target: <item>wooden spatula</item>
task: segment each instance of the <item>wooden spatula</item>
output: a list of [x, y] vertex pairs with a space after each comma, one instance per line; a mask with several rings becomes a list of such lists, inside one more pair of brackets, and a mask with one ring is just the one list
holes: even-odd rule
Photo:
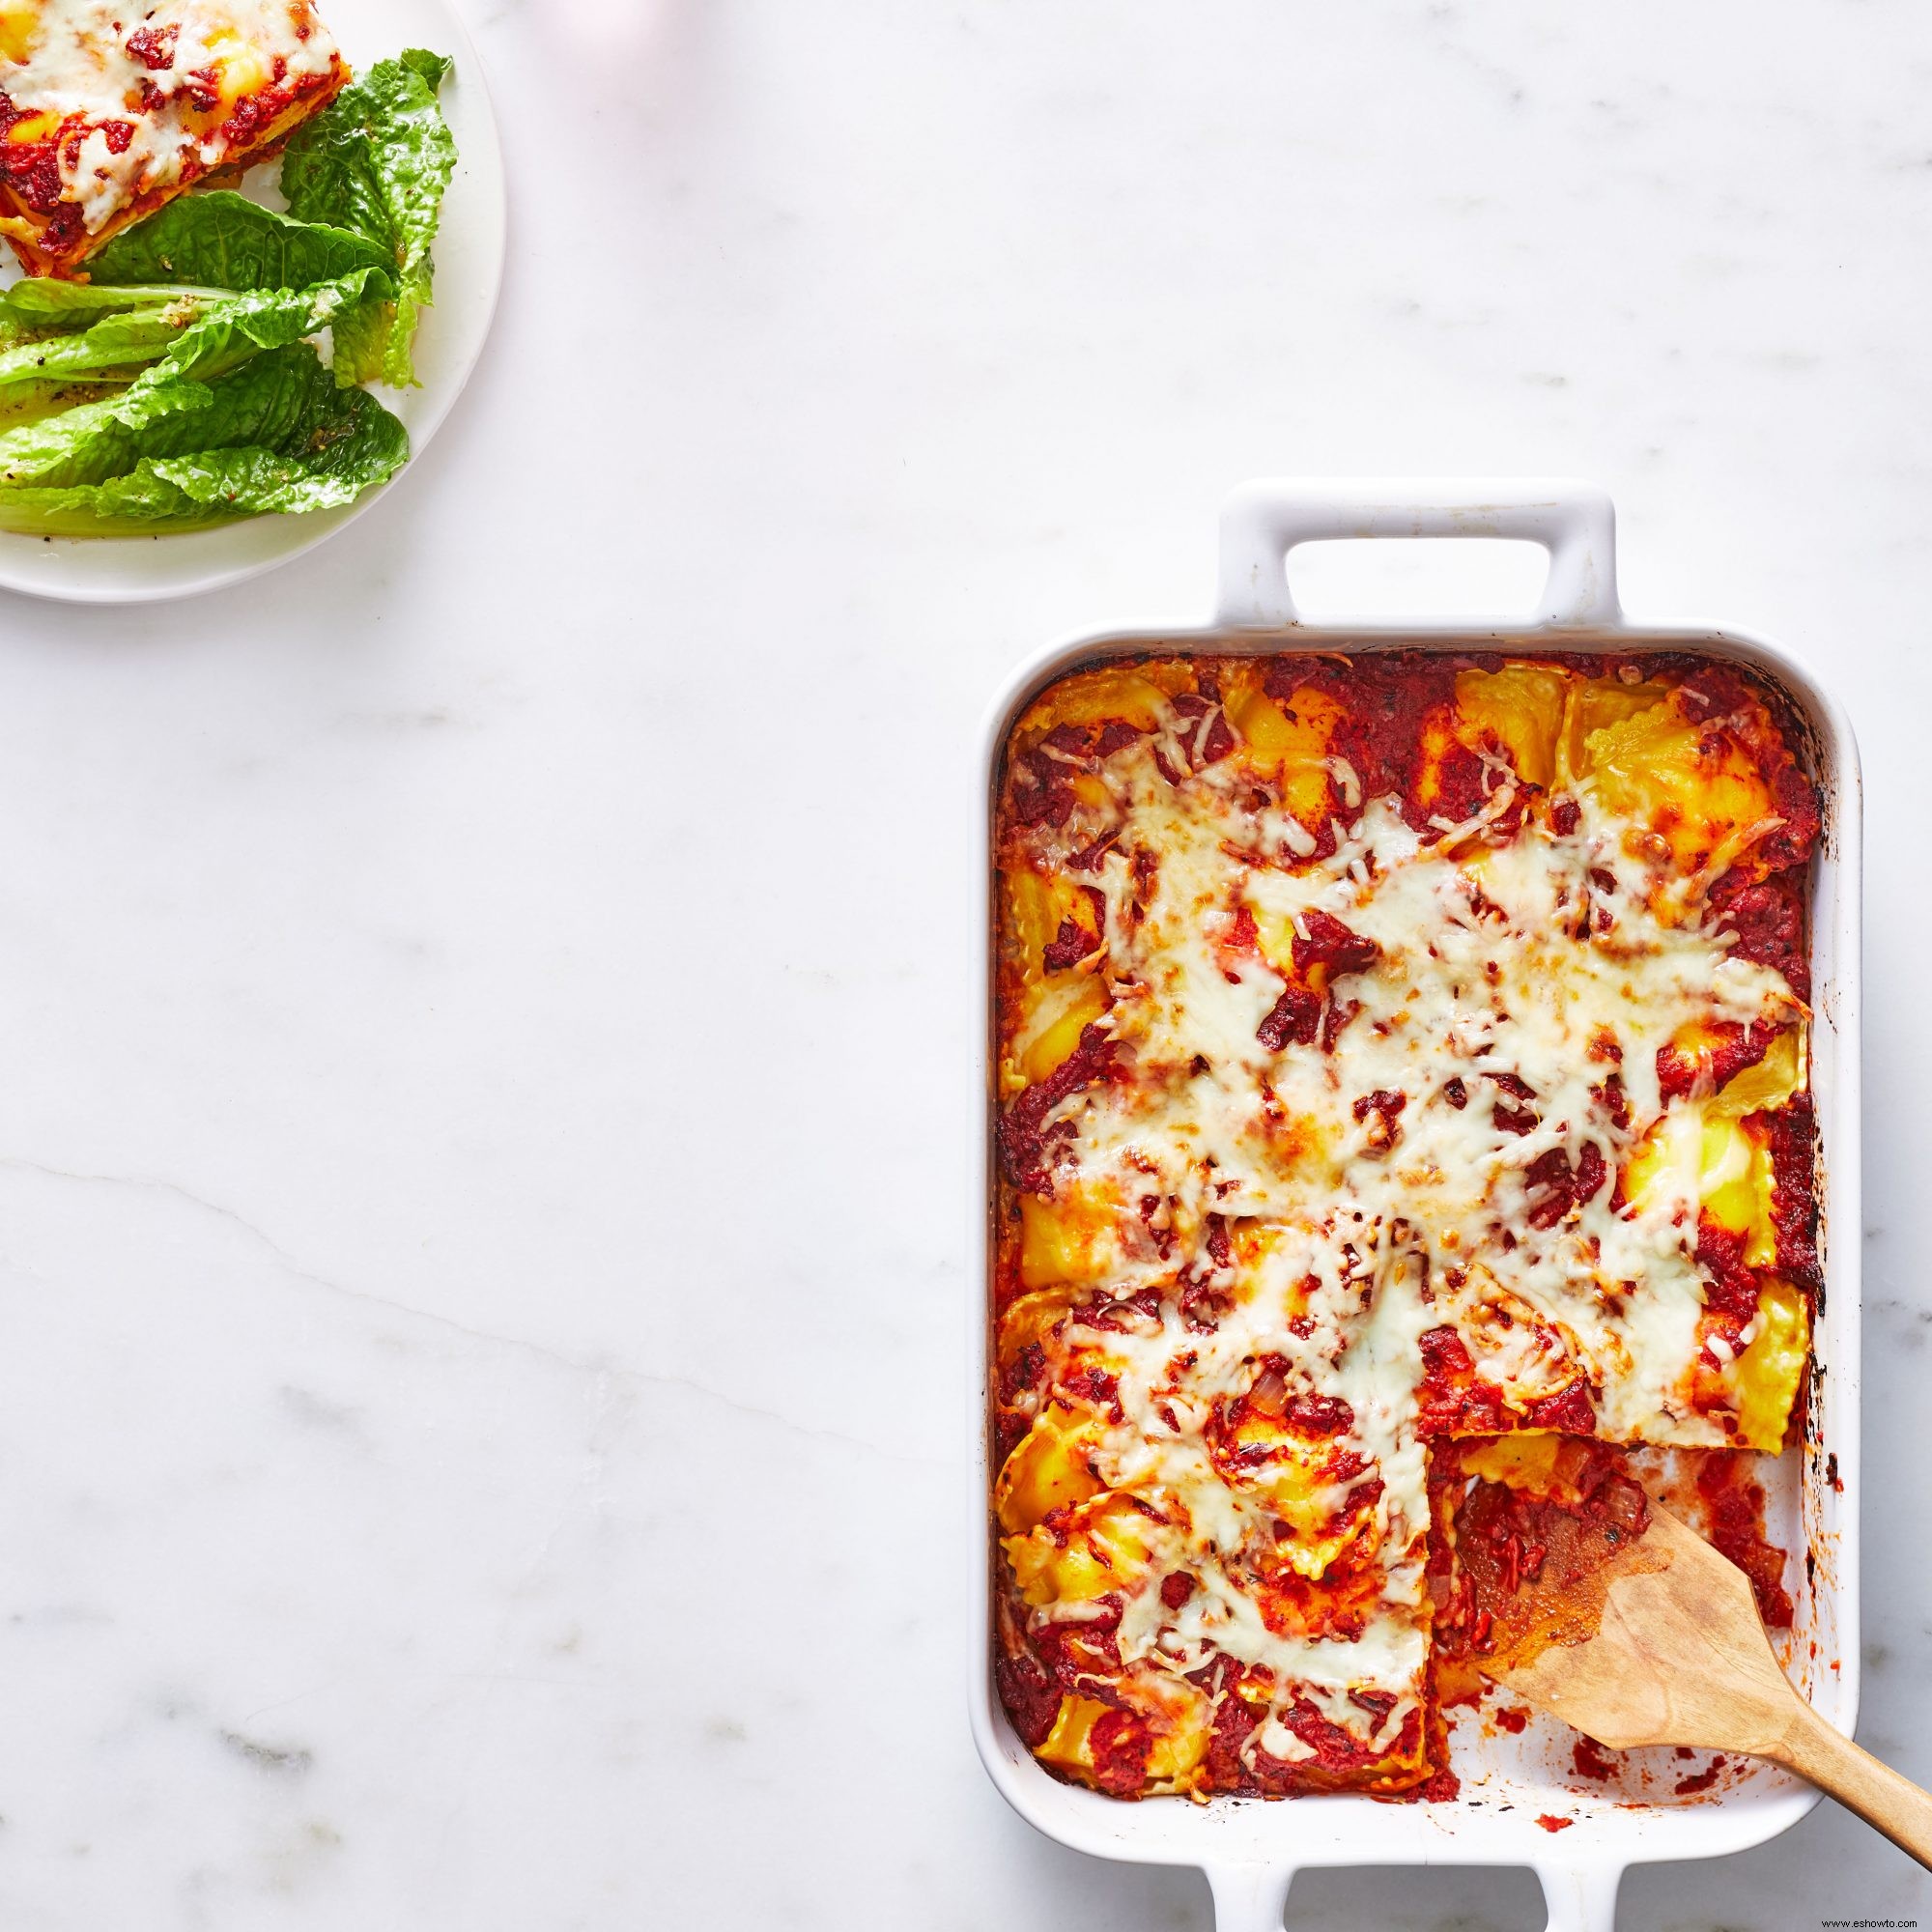
[[1652, 1502], [1648, 1528], [1637, 1538], [1613, 1536], [1596, 1567], [1522, 1586], [1496, 1627], [1495, 1652], [1478, 1661], [1487, 1675], [1606, 1747], [1687, 1746], [1769, 1759], [1798, 1774], [1855, 1811], [1922, 1864], [1932, 1868], [1932, 1797], [1848, 1741], [1812, 1711], [1786, 1678], [1767, 1639], [1747, 1577], [1677, 1518]]

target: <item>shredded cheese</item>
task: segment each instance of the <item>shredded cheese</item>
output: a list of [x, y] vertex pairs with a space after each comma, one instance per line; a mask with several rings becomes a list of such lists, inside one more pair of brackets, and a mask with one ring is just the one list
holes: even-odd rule
[[[1253, 1719], [1241, 1759], [1300, 1767], [1317, 1755], [1308, 1711], [1372, 1757], [1396, 1748], [1426, 1696], [1430, 1634], [1425, 1337], [1452, 1334], [1492, 1428], [1579, 1427], [1533, 1414], [1575, 1391], [1598, 1436], [1628, 1443], [1719, 1445], [1765, 1434], [1764, 1400], [1735, 1378], [1760, 1325], [1713, 1326], [1698, 1223], [1737, 1203], [1764, 1218], [1761, 1151], [1729, 1119], [1801, 1086], [1804, 1009], [1781, 972], [1743, 957], [1701, 898], [1712, 878], [1769, 836], [1763, 812], [1696, 849], [1674, 793], [1667, 839], [1634, 817], [1635, 752], [1654, 689], [1598, 696], [1623, 750], [1614, 799], [1583, 769], [1566, 771], [1565, 810], [1522, 810], [1570, 753], [1481, 740], [1480, 804], [1411, 820], [1398, 796], [1370, 796], [1355, 763], [1333, 752], [1287, 762], [1260, 788], [1252, 756], [1209, 756], [1215, 725], [1232, 717], [1251, 742], [1288, 743], [1293, 729], [1246, 698], [1180, 711], [1170, 678], [1135, 688], [1151, 724], [1088, 759], [1078, 819], [1020, 841], [1032, 864], [1099, 895], [1101, 930], [1079, 981], [1112, 1052], [1108, 1078], [1070, 1082], [1038, 1118], [1042, 1165], [1027, 1203], [1033, 1288], [1050, 1274], [1087, 1300], [1043, 1333], [1051, 1387], [1078, 1413], [1094, 1492], [1028, 1534], [1035, 1621], [1092, 1620], [1094, 1581], [1118, 1610], [1119, 1693], [1154, 1675], [1210, 1723], [1205, 1666], [1233, 1659]], [[1750, 1036], [1779, 1041], [1727, 1107], [1705, 1082], [1664, 1089], [1659, 1057], [1682, 1040]], [[1146, 1532], [1094, 1559], [1111, 1497], [1130, 1496]], [[1009, 1036], [1039, 1076], [1037, 1041], [1055, 991]], [[1344, 816], [1311, 815], [1293, 774], [1313, 769]], [[1522, 687], [1563, 702], [1577, 680], [1538, 668]], [[1307, 962], [1338, 929], [1352, 950], [1335, 969]], [[1037, 1435], [1069, 1410], [1022, 1395]]]
[[327, 76], [340, 65], [336, 45], [306, 0], [163, 0], [131, 8], [115, 0], [44, 0], [28, 7], [14, 2], [0, 18], [0, 86], [17, 113], [48, 131], [66, 129], [55, 154], [64, 198], [79, 209], [88, 234], [97, 236], [142, 195], [168, 188], [227, 159], [225, 144], [213, 138], [242, 100], [279, 82]]

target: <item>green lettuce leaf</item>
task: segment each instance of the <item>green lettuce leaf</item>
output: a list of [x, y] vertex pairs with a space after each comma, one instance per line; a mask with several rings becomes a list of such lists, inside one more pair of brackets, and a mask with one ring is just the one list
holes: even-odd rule
[[115, 238], [89, 260], [89, 271], [96, 285], [187, 285], [234, 291], [299, 288], [339, 278], [366, 267], [395, 272], [394, 253], [364, 234], [271, 212], [237, 193], [223, 190], [181, 196]]
[[69, 284], [25, 283], [11, 293], [4, 311], [9, 324], [18, 325], [8, 346], [0, 349], [0, 391], [13, 384], [47, 381], [126, 380], [141, 366], [163, 355], [211, 311], [208, 299], [179, 291], [158, 292], [165, 299], [129, 304], [117, 310], [102, 302], [43, 307], [40, 298], [27, 299], [22, 292], [46, 286], [72, 287]]
[[[220, 446], [226, 441], [274, 441], [321, 407], [309, 386], [323, 368], [311, 346], [296, 342], [224, 365], [213, 358], [186, 374], [163, 362], [144, 372], [128, 388], [100, 400], [0, 433], [0, 487], [92, 485], [127, 471], [146, 457], [175, 455]], [[218, 384], [222, 401], [212, 402]]]
[[105, 314], [164, 307], [185, 294], [219, 293], [172, 287], [163, 288], [107, 287], [50, 278], [34, 278], [16, 283], [0, 292], [0, 313], [9, 324], [38, 330], [81, 328]]
[[79, 384], [56, 382], [14, 383], [0, 389], [0, 433], [14, 427], [39, 422], [100, 399], [110, 392], [103, 382], [91, 378]]
[[444, 57], [417, 49], [375, 66], [290, 141], [280, 182], [294, 217], [352, 232], [384, 249], [395, 274], [395, 290], [345, 324], [338, 349], [338, 377], [347, 383], [381, 378], [398, 387], [415, 384], [412, 349], [421, 311], [432, 300], [432, 246], [440, 221], [441, 202], [455, 169], [456, 148], [436, 98], [453, 64]]
[[[135, 363], [156, 354], [199, 313], [199, 306], [184, 299], [201, 292], [178, 289], [107, 289], [54, 279], [30, 279], [0, 291], [0, 394], [14, 385], [44, 380], [64, 380], [70, 367], [74, 381], [88, 380], [114, 357], [104, 353], [125, 334], [131, 348], [127, 359]], [[76, 350], [73, 340], [103, 320], [111, 323], [89, 350]], [[43, 345], [59, 341], [50, 363]], [[153, 319], [172, 310], [166, 322]]]
[[342, 388], [306, 342], [260, 354], [209, 384], [150, 371], [146, 409], [116, 414], [117, 398], [0, 436], [0, 528], [41, 535], [98, 536], [197, 528], [264, 513], [288, 513], [340, 507], [394, 474], [409, 458], [408, 437], [401, 423], [365, 390]]
[[277, 289], [240, 293], [210, 304], [179, 336], [161, 360], [175, 374], [208, 378], [261, 351], [285, 346], [316, 334], [359, 305], [380, 298], [394, 286], [393, 278], [384, 270], [363, 267], [333, 280], [299, 289]]
[[22, 283], [0, 298], [0, 319], [15, 327], [14, 338], [0, 350], [0, 393], [15, 383], [127, 382], [145, 364], [163, 362], [180, 373], [215, 373], [249, 355], [312, 335], [393, 290], [393, 278], [384, 270], [363, 266], [337, 279], [297, 289], [273, 288], [236, 294], [205, 289], [113, 289], [47, 281]]
[[337, 380], [347, 386], [384, 382], [389, 346], [394, 338], [396, 303], [379, 297], [353, 303], [342, 311], [332, 327], [333, 361]]

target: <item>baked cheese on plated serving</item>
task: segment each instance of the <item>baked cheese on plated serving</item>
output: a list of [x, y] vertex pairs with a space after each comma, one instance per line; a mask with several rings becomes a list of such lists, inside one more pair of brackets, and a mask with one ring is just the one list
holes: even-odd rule
[[71, 274], [107, 239], [212, 173], [240, 170], [267, 156], [331, 99], [348, 79], [348, 70], [310, 0], [162, 0], [147, 6], [105, 0], [0, 0], [0, 229], [31, 274]]

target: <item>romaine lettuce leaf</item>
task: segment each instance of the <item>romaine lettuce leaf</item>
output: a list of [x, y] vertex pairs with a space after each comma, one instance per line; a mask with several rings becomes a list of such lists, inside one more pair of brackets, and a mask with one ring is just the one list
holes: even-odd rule
[[354, 232], [384, 249], [395, 271], [395, 291], [345, 324], [338, 349], [338, 376], [346, 382], [380, 378], [398, 387], [415, 384], [412, 349], [421, 311], [431, 300], [433, 267], [431, 249], [456, 159], [456, 147], [436, 99], [453, 65], [443, 57], [418, 49], [375, 66], [290, 141], [280, 182], [294, 217]]
[[[337, 279], [299, 289], [270, 289], [238, 293], [198, 289], [109, 289], [57, 282], [23, 282], [0, 299], [0, 318], [28, 326], [38, 318], [43, 327], [24, 327], [0, 354], [0, 391], [14, 383], [129, 380], [144, 365], [163, 360], [180, 373], [213, 373], [249, 355], [309, 336], [394, 290], [394, 279], [384, 270], [363, 266]], [[79, 293], [62, 296], [49, 291], [77, 289]]]
[[[48, 286], [68, 287], [71, 284], [22, 283], [7, 299], [4, 310], [8, 322], [20, 325], [8, 347], [0, 350], [0, 386], [43, 381], [125, 380], [140, 366], [164, 355], [210, 310], [206, 299], [178, 291], [156, 292], [166, 298], [113, 309], [102, 303], [77, 303], [63, 309], [27, 300], [23, 291]], [[39, 327], [31, 320], [38, 308]]]
[[287, 345], [316, 334], [362, 303], [381, 298], [395, 287], [393, 277], [380, 270], [361, 268], [340, 277], [301, 289], [278, 289], [238, 293], [209, 306], [181, 334], [161, 359], [174, 373], [208, 378], [261, 351]]
[[210, 365], [197, 376], [184, 375], [164, 363], [144, 372], [125, 391], [0, 434], [0, 487], [59, 486], [98, 483], [127, 471], [146, 457], [175, 455], [235, 442], [274, 441], [323, 407], [312, 385], [330, 382], [311, 346], [297, 342], [242, 361], [224, 371]]
[[384, 382], [389, 348], [395, 334], [396, 302], [376, 296], [348, 306], [340, 313], [332, 327], [333, 364], [338, 381], [347, 386]]
[[[207, 430], [211, 389], [207, 384], [149, 370], [128, 389], [0, 433], [0, 488], [97, 483], [130, 469], [148, 451], [192, 447], [195, 436]], [[185, 443], [166, 438], [161, 426], [177, 414], [190, 419], [183, 428]]]
[[[366, 391], [342, 388], [306, 342], [260, 354], [213, 382], [201, 383], [152, 372], [148, 408], [130, 423], [114, 415], [114, 403], [94, 404], [0, 438], [0, 528], [42, 535], [106, 535], [196, 528], [268, 512], [295, 512], [342, 506], [395, 473], [409, 458], [408, 438], [402, 424]], [[29, 459], [26, 448], [38, 434], [41, 446]]]
[[179, 197], [112, 240], [89, 260], [89, 271], [96, 285], [188, 285], [234, 291], [298, 288], [337, 279], [364, 267], [395, 272], [393, 251], [362, 234], [272, 212], [233, 191], [219, 190]]
[[84, 327], [104, 314], [163, 307], [186, 295], [219, 292], [178, 287], [108, 287], [51, 278], [34, 278], [21, 281], [0, 291], [0, 312], [9, 324], [35, 329], [71, 329]]
[[112, 393], [102, 382], [91, 379], [79, 384], [52, 382], [16, 383], [0, 389], [0, 431], [47, 419]]

